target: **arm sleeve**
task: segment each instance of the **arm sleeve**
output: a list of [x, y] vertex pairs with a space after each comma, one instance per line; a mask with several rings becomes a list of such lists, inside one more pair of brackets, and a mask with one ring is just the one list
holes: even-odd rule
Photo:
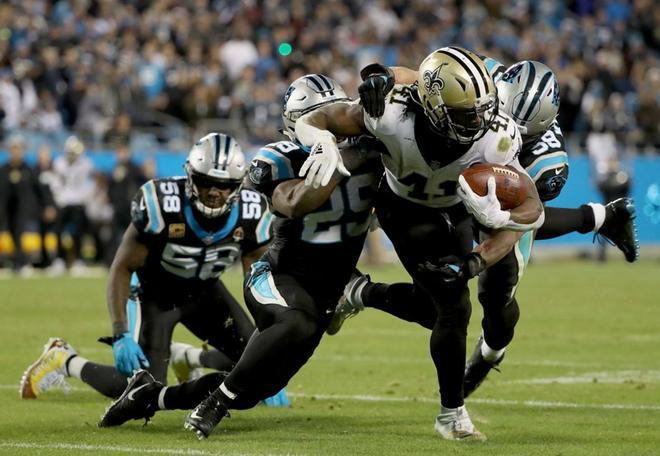
[[139, 233], [139, 241], [146, 244], [149, 240], [158, 235], [165, 229], [165, 223], [162, 217], [160, 203], [155, 183], [153, 180], [143, 185], [137, 192], [131, 203], [131, 221]]

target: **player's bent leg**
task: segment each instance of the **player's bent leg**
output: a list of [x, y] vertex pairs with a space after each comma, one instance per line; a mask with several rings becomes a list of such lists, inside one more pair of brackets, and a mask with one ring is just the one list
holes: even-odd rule
[[132, 419], [144, 419], [146, 424], [158, 409], [158, 396], [164, 385], [154, 379], [154, 378], [147, 370], [138, 370], [129, 380], [128, 384], [121, 396], [108, 407], [98, 423], [98, 427], [111, 427], [118, 426]]
[[263, 398], [274, 394], [282, 388], [312, 354], [323, 332], [314, 300], [300, 284], [292, 276], [272, 274], [268, 264], [264, 262], [257, 262], [252, 267], [252, 271], [246, 282], [245, 295], [246, 302], [257, 323], [258, 332], [253, 335], [240, 359], [230, 374], [217, 390], [198, 405], [187, 417], [184, 427], [196, 433], [200, 439], [208, 437], [236, 400], [242, 396]]
[[514, 331], [520, 315], [519, 307], [514, 295], [517, 287], [528, 263], [533, 243], [533, 232], [528, 232], [517, 242], [511, 252], [479, 276], [479, 300], [483, 308], [484, 314], [482, 321], [483, 335], [479, 338], [476, 348], [465, 366], [464, 385], [464, 397], [471, 395], [484, 381], [491, 369], [497, 368], [503, 359], [506, 348], [514, 337]]
[[35, 399], [41, 394], [50, 389], [56, 387], [66, 387], [66, 381], [65, 379], [68, 375], [66, 368], [66, 364], [69, 359], [77, 355], [76, 351], [65, 341], [60, 338], [50, 338], [46, 344], [39, 358], [26, 369], [21, 379], [19, 389], [19, 394], [22, 399]]
[[502, 361], [505, 355], [505, 349], [494, 350], [488, 347], [485, 343], [482, 334], [478, 340], [474, 351], [467, 363], [465, 368], [464, 389], [464, 397], [467, 398], [480, 386], [487, 376], [491, 369], [499, 370], [498, 366]]

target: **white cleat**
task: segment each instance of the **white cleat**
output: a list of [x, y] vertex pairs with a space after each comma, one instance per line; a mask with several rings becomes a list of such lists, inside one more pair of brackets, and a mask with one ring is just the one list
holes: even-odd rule
[[39, 395], [48, 390], [55, 387], [61, 387], [67, 390], [68, 385], [65, 379], [67, 375], [66, 370], [66, 361], [77, 353], [67, 342], [60, 338], [50, 338], [44, 346], [42, 353], [38, 359], [26, 369], [21, 379], [19, 389], [19, 394], [22, 399], [36, 399]]
[[355, 274], [344, 288], [344, 293], [340, 298], [335, 310], [334, 314], [329, 323], [326, 332], [329, 335], [334, 335], [339, 331], [346, 320], [356, 315], [364, 309], [364, 305], [361, 294], [364, 288], [371, 280], [369, 275], [362, 275], [359, 271], [355, 270]]
[[435, 430], [444, 438], [448, 440], [463, 441], [487, 441], [486, 436], [475, 428], [470, 418], [465, 405], [454, 409], [442, 407], [441, 412], [435, 419]]
[[191, 345], [183, 343], [173, 342], [170, 347], [170, 366], [174, 372], [175, 376], [179, 384], [189, 381], [198, 379], [203, 375], [203, 371], [201, 367], [193, 367], [190, 362], [188, 356], [189, 350], [196, 348]]

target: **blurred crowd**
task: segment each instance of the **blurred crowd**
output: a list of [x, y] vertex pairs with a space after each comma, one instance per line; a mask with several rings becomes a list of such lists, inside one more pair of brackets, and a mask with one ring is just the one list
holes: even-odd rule
[[[238, 138], [247, 150], [279, 138], [282, 99], [289, 82], [306, 73], [326, 73], [340, 82], [349, 94], [356, 96], [360, 69], [373, 61], [415, 68], [430, 51], [454, 43], [498, 59], [506, 65], [525, 58], [546, 62], [556, 72], [561, 88], [560, 124], [569, 138], [568, 153], [588, 151], [593, 157], [598, 188], [612, 176], [620, 180], [620, 151], [656, 153], [660, 150], [660, 64], [660, 9], [653, 0], [543, 0], [328, 0], [321, 2], [298, 0], [8, 0], [0, 2], [0, 147], [9, 156], [0, 169], [0, 234], [0, 263], [25, 272], [33, 263], [59, 270], [78, 267], [82, 260], [108, 262], [121, 232], [128, 223], [130, 199], [139, 185], [154, 174], [130, 163], [129, 149], [140, 153], [163, 149], [188, 150], [193, 139], [211, 131], [224, 131]], [[116, 166], [110, 175], [96, 172], [84, 152], [85, 148], [115, 150]], [[38, 151], [36, 167], [25, 164], [24, 151]]]
[[74, 135], [65, 140], [62, 154], [53, 159], [50, 148], [45, 144], [40, 147], [35, 166], [29, 165], [25, 158], [26, 139], [18, 134], [13, 134], [8, 140], [9, 157], [6, 163], [0, 165], [0, 267], [6, 267], [21, 275], [30, 275], [36, 266], [44, 268], [56, 276], [69, 270], [73, 274], [84, 272], [88, 264], [110, 264], [126, 228], [130, 223], [131, 201], [141, 185], [154, 176], [152, 166], [145, 162], [146, 166], [140, 167], [132, 162], [127, 144], [117, 144], [114, 154], [114, 168], [108, 173], [99, 172], [85, 152], [85, 145]]
[[6, 134], [20, 128], [38, 131], [37, 139], [61, 144], [65, 130], [74, 130], [92, 147], [124, 140], [138, 149], [155, 145], [182, 148], [199, 131], [218, 129], [217, 125], [253, 145], [276, 138], [282, 98], [289, 81], [307, 72], [327, 73], [337, 79], [350, 94], [356, 95], [359, 68], [373, 61], [415, 67], [434, 48], [457, 43], [509, 64], [525, 58], [546, 62], [558, 75], [562, 93], [561, 122], [564, 131], [577, 133], [583, 140], [591, 129], [612, 129], [623, 143], [638, 150], [657, 150], [660, 86], [658, 51], [660, 40], [660, 9], [653, 0], [578, 0], [574, 1], [488, 0], [327, 0], [319, 3], [300, 0], [4, 0], [0, 5], [0, 111], [2, 128]]

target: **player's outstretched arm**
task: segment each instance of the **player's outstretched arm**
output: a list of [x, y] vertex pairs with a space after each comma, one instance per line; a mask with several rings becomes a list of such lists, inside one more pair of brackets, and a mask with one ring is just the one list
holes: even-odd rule
[[107, 303], [111, 321], [113, 326], [113, 334], [119, 334], [127, 331], [126, 302], [130, 294], [130, 281], [132, 273], [145, 263], [147, 257], [148, 251], [146, 246], [138, 241], [138, 232], [132, 223], [126, 230], [116, 253], [112, 264], [110, 268], [107, 289]]
[[149, 363], [136, 339], [136, 335], [129, 332], [126, 311], [126, 302], [130, 294], [130, 281], [132, 273], [145, 263], [148, 252], [147, 247], [138, 241], [138, 232], [132, 223], [125, 232], [110, 269], [107, 291], [107, 304], [112, 324], [113, 336], [112, 348], [116, 366], [120, 373], [127, 376], [132, 375], [135, 370], [149, 367]]
[[285, 181], [279, 184], [274, 190], [272, 196], [272, 200], [273, 208], [279, 213], [290, 218], [299, 218], [313, 211], [322, 205], [330, 196], [341, 179], [336, 173], [327, 185], [319, 188], [315, 188], [305, 185], [305, 181], [301, 179], [294, 179]]
[[310, 155], [299, 171], [299, 177], [306, 177], [305, 184], [315, 188], [328, 185], [335, 171], [345, 176], [351, 175], [344, 165], [337, 144], [337, 137], [344, 138], [360, 135], [365, 130], [362, 107], [356, 103], [337, 102], [320, 108], [302, 116], [297, 120], [295, 129], [297, 138], [304, 146], [311, 147]]

